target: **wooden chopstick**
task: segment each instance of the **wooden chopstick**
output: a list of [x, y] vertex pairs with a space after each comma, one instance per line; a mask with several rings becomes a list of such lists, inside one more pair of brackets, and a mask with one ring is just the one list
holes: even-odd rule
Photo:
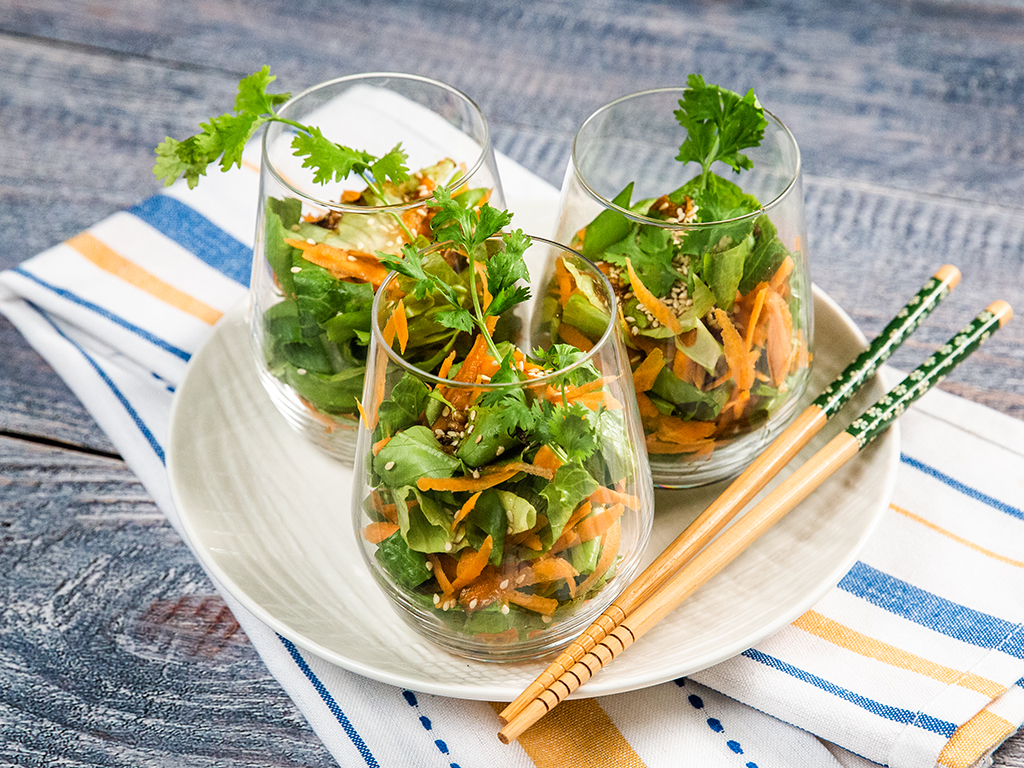
[[898, 313], [867, 348], [760, 454], [758, 458], [635, 579], [585, 632], [575, 640], [512, 702], [497, 716], [503, 725], [519, 714], [551, 684], [594, 648], [612, 630], [709, 542], [817, 433], [836, 412], [849, 400], [960, 281], [960, 271], [953, 265], [944, 265]]
[[910, 405], [977, 349], [994, 332], [1012, 318], [1012, 308], [1002, 300], [994, 302], [880, 400], [861, 414], [846, 430], [835, 437], [723, 534], [706, 547], [639, 606], [586, 655], [502, 728], [498, 738], [508, 744], [641, 637], [697, 589], [734, 559], [766, 531], [887, 428]]

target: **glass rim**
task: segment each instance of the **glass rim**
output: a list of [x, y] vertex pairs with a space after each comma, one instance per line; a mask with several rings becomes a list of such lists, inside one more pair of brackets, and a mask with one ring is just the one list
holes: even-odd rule
[[[385, 342], [379, 320], [381, 305], [388, 286], [400, 278], [400, 274], [394, 271], [390, 272], [375, 293], [371, 311], [371, 332], [375, 341], [399, 367], [423, 380], [449, 388], [491, 390], [521, 388], [531, 388], [535, 385], [547, 383], [578, 369], [595, 357], [606, 345], [613, 342], [618, 303], [614, 290], [604, 273], [591, 261], [575, 250], [563, 244], [544, 238], [527, 235], [533, 244], [540, 243], [558, 248], [576, 257], [601, 279], [610, 303], [610, 320], [598, 341], [576, 361], [570, 365], [540, 376], [517, 382], [490, 383], [460, 382], [438, 376], [422, 369], [406, 360]], [[421, 255], [447, 246], [449, 241], [442, 243], [435, 243], [421, 250]], [[487, 240], [501, 240], [501, 235], [495, 235]]]
[[[487, 120], [478, 104], [464, 92], [446, 83], [425, 76], [394, 72], [368, 72], [337, 77], [311, 86], [288, 99], [278, 110], [276, 114], [284, 116], [284, 111], [304, 98], [329, 87], [352, 81], [389, 78], [422, 83], [446, 91], [465, 103], [479, 116], [483, 129], [480, 152], [472, 166], [443, 185], [448, 191], [453, 191], [462, 183], [473, 177], [484, 165], [491, 148], [490, 129]], [[280, 184], [296, 195], [312, 203], [339, 212], [369, 214], [385, 212], [397, 213], [415, 209], [425, 205], [429, 197], [409, 203], [369, 206], [359, 206], [326, 200], [296, 188], [294, 184], [283, 177], [269, 157], [267, 139], [274, 122], [265, 127], [261, 140], [261, 155], [263, 166]]]
[[597, 202], [606, 208], [621, 213], [629, 219], [644, 224], [656, 225], [662, 228], [681, 231], [691, 231], [720, 226], [754, 219], [779, 205], [792, 192], [801, 176], [802, 166], [802, 158], [799, 146], [792, 133], [782, 120], [766, 108], [763, 113], [780, 128], [795, 151], [795, 162], [792, 174], [782, 191], [756, 211], [729, 219], [685, 224], [669, 222], [639, 214], [622, 207], [607, 199], [595, 190], [582, 175], [577, 157], [577, 145], [581, 134], [592, 121], [624, 102], [637, 98], [655, 94], [680, 93], [687, 89], [683, 86], [673, 86], [638, 91], [618, 98], [597, 109], [583, 122], [573, 138], [571, 156], [572, 173], [586, 192]]

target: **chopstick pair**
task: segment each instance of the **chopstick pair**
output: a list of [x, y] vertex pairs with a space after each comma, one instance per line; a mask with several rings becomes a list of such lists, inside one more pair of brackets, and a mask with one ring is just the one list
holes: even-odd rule
[[959, 271], [947, 264], [915, 295], [878, 337], [772, 445], [625, 590], [589, 629], [572, 643], [499, 717], [507, 724], [498, 737], [507, 744], [587, 680], [678, 605], [878, 435], [907, 407], [968, 355], [1013, 314], [1006, 302], [995, 302], [929, 360], [819, 452], [712, 545], [700, 551], [836, 413], [959, 281]]

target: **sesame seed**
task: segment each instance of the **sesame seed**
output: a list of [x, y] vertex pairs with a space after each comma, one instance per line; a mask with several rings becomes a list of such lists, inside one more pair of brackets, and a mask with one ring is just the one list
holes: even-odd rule
[[475, 598], [470, 601], [469, 605], [469, 609], [471, 610], [475, 609], [479, 601]]
[[306, 243], [310, 245], [316, 245], [316, 241], [312, 238], [307, 238]]
[[505, 450], [504, 446], [499, 446], [496, 450], [496, 456], [500, 456], [504, 451]]
[[440, 600], [439, 594], [435, 593], [434, 593], [432, 597], [433, 602], [436, 607], [439, 604]]
[[445, 547], [444, 547], [446, 552], [451, 552], [453, 548], [453, 546], [451, 542], [450, 541], [445, 543]]
[[516, 584], [522, 584], [525, 580], [525, 574], [519, 574], [516, 579]]
[[348, 255], [347, 259], [351, 262], [355, 262], [357, 261], [356, 257], [352, 255]]
[[434, 566], [433, 567], [433, 562], [429, 560], [427, 560], [425, 564], [425, 566], [428, 571], [432, 571]]
[[357, 249], [361, 251], [365, 251], [366, 247], [364, 242], [359, 242], [357, 245]]
[[479, 479], [481, 473], [477, 470], [475, 468], [472, 472], [472, 475], [474, 479]]
[[504, 615], [508, 615], [510, 611], [509, 606], [507, 605], [503, 605], [501, 609], [501, 613]]
[[499, 589], [503, 589], [502, 590], [506, 589], [509, 585], [509, 580], [507, 579], [503, 579], [499, 584]]
[[480, 435], [478, 435], [475, 440], [475, 443], [478, 444], [481, 442], [483, 437], [482, 434]]
[[542, 618], [543, 623], [547, 624], [551, 623], [553, 619], [550, 615], [543, 615]]
[[434, 430], [435, 436], [440, 437], [444, 436], [444, 430], [438, 428]]
[[470, 418], [471, 420], [475, 420], [477, 413], [475, 409], [470, 411]]
[[475, 427], [476, 426], [471, 424], [466, 431], [467, 434], [471, 434], [475, 428]]
[[303, 375], [307, 374], [307, 370], [303, 368], [300, 368], [295, 371], [299, 375]]
[[390, 461], [384, 465], [386, 466], [384, 467], [386, 471], [390, 471], [394, 467], [395, 463], [394, 461]]
[[459, 437], [459, 433], [453, 430], [449, 430], [447, 433], [448, 437], [455, 438]]
[[293, 266], [290, 271], [294, 274], [299, 274], [302, 270], [302, 268], [297, 266]]
[[451, 414], [451, 410], [449, 407], [445, 407], [443, 411], [443, 416], [447, 418]]

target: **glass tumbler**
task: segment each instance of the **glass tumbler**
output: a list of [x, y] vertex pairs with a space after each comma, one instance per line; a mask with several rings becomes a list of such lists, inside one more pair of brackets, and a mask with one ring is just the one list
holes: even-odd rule
[[[394, 274], [385, 280], [374, 302], [372, 338], [360, 421], [352, 511], [367, 566], [404, 620], [427, 638], [457, 654], [484, 660], [512, 660], [539, 657], [583, 631], [634, 575], [653, 520], [653, 487], [645, 457], [644, 438], [621, 338], [614, 327], [615, 297], [603, 274], [574, 251], [534, 237], [526, 261], [547, 265], [548, 272], [535, 277], [533, 298], [500, 318], [488, 338], [440, 326], [431, 319], [432, 307], [411, 295], [413, 283]], [[565, 292], [583, 291], [591, 303], [589, 313], [596, 341], [577, 345], [577, 334], [562, 335]], [[424, 258], [441, 258], [462, 277], [502, 249], [501, 239], [491, 239], [478, 265], [467, 266], [463, 256], [436, 245]], [[497, 374], [501, 358], [509, 358], [517, 372], [512, 379]]]
[[[619, 299], [617, 324], [627, 345], [655, 486], [680, 489], [710, 483], [738, 474], [794, 415], [808, 380], [812, 338], [812, 311], [800, 154], [791, 132], [768, 111], [762, 144], [745, 151], [754, 165], [737, 176], [729, 167], [716, 162], [705, 176], [700, 166], [676, 160], [687, 134], [674, 115], [685, 89], [665, 88], [632, 94], [605, 105], [588, 118], [577, 133], [563, 185], [556, 239], [577, 249], [606, 273]], [[586, 317], [572, 313], [568, 323], [592, 340], [597, 329], [585, 327]], [[570, 300], [585, 308], [582, 296]]]
[[294, 128], [278, 122], [269, 123], [263, 138], [258, 215], [250, 296], [250, 336], [262, 383], [290, 425], [327, 452], [350, 463], [355, 449], [358, 395], [362, 392], [369, 343], [373, 296], [388, 273], [374, 255], [377, 250], [397, 254], [405, 242], [422, 248], [431, 242], [430, 211], [425, 202], [439, 184], [469, 208], [487, 201], [501, 208], [503, 199], [486, 121], [474, 102], [452, 87], [423, 77], [386, 73], [354, 75], [325, 82], [297, 95], [278, 109], [279, 116], [319, 128], [327, 139], [380, 158], [399, 143], [408, 156], [409, 180], [399, 183], [354, 173], [344, 180], [316, 183], [313, 172], [293, 152]]

